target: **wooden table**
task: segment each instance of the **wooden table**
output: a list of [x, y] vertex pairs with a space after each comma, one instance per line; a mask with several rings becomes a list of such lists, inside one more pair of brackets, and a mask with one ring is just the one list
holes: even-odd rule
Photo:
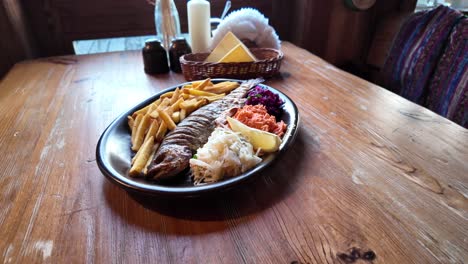
[[95, 149], [99, 136], [113, 119], [139, 102], [160, 90], [184, 81], [181, 74], [170, 74], [154, 77], [144, 74], [140, 51], [92, 55], [59, 57], [18, 63], [0, 83], [0, 143], [3, 153], [0, 158], [0, 255], [4, 263], [94, 263], [328, 263], [367, 262], [364, 257], [376, 263], [461, 263], [468, 259], [468, 131], [452, 122], [383, 89], [340, 70], [304, 50], [284, 42], [285, 58], [280, 77], [265, 82], [291, 97], [298, 106], [301, 117], [300, 131], [295, 144], [276, 163], [253, 180], [233, 190], [210, 197], [195, 199], [164, 199], [132, 195], [107, 180], [100, 172], [95, 161]]

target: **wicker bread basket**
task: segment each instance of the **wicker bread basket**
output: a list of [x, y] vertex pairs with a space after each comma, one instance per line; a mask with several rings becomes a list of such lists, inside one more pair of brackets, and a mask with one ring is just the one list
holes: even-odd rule
[[185, 78], [188, 81], [198, 80], [208, 78], [223, 78], [246, 79], [261, 77], [267, 78], [278, 74], [284, 54], [279, 50], [267, 48], [253, 48], [249, 50], [258, 60], [254, 62], [226, 63], [215, 63], [205, 62], [205, 59], [208, 57], [209, 53], [195, 53], [187, 54], [181, 57], [180, 58], [181, 67]]

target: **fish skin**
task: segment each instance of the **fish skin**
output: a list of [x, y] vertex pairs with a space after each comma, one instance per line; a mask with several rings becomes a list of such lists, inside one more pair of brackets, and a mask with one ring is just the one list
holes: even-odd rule
[[167, 135], [163, 140], [160, 147], [156, 153], [154, 158], [148, 168], [147, 179], [158, 181], [171, 179], [189, 167], [189, 161], [198, 148], [202, 147], [207, 142], [209, 137], [216, 126], [215, 120], [224, 112], [232, 108], [243, 106], [246, 100], [245, 95], [251, 88], [263, 81], [262, 79], [253, 79], [245, 82], [222, 99], [211, 103], [200, 108], [192, 113], [178, 124], [176, 128]]

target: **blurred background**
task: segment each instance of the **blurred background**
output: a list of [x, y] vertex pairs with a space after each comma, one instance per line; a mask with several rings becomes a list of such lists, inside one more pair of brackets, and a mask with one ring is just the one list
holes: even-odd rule
[[[148, 36], [155, 34], [153, 5], [145, 0], [80, 0], [4, 0], [0, 5], [0, 32], [1, 36], [0, 47], [0, 78], [18, 61], [41, 57], [71, 54], [82, 54], [134, 49], [140, 49]], [[268, 18], [282, 40], [291, 42], [317, 55], [338, 67], [372, 81], [375, 73], [379, 71], [383, 64], [394, 37], [405, 18], [415, 11], [443, 4], [466, 10], [468, 0], [423, 0], [394, 0], [378, 1], [369, 10], [357, 11], [349, 8], [343, 0], [257, 0], [253, 1], [241, 0], [234, 0], [230, 11], [245, 7], [255, 7]], [[182, 32], [187, 32], [187, 21], [186, 0], [175, 0], [180, 17]], [[225, 0], [211, 0], [211, 17], [219, 17], [224, 9]]]

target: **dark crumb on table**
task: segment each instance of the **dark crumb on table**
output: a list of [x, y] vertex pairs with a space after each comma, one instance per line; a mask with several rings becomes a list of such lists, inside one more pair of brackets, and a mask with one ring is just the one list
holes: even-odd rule
[[353, 247], [348, 250], [348, 253], [338, 253], [337, 256], [339, 259], [346, 263], [353, 263], [360, 259], [367, 261], [372, 261], [376, 258], [376, 254], [371, 250], [369, 250], [362, 252], [360, 248]]

